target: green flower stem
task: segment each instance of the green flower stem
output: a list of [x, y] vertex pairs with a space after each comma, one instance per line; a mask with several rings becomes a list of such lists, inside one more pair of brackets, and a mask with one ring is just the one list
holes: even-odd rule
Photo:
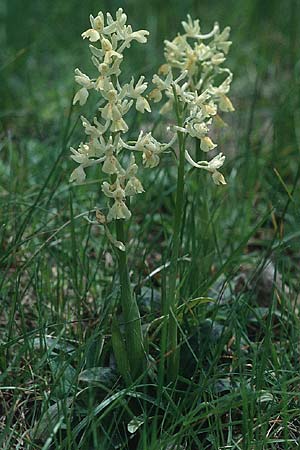
[[[118, 265], [120, 281], [121, 301], [121, 305], [124, 321], [126, 350], [127, 350], [131, 376], [133, 379], [142, 374], [144, 368], [145, 358], [143, 343], [143, 339], [140, 314], [136, 300], [131, 290], [126, 251], [117, 250], [118, 256]], [[125, 244], [124, 220], [120, 219], [116, 221], [116, 229], [117, 239]]]
[[[179, 152], [177, 179], [176, 202], [173, 229], [172, 251], [170, 264], [169, 281], [167, 300], [167, 309], [169, 313], [168, 336], [168, 377], [169, 381], [175, 381], [178, 375], [179, 367], [179, 363], [178, 330], [176, 315], [176, 310], [178, 303], [178, 295], [176, 287], [176, 282], [178, 271], [178, 263], [180, 244], [180, 238], [182, 222], [182, 217], [184, 198], [184, 174], [185, 152], [185, 139], [183, 133], [178, 132]], [[173, 89], [175, 101], [175, 108], [178, 126], [182, 128], [182, 114], [180, 106], [177, 99], [175, 89]]]

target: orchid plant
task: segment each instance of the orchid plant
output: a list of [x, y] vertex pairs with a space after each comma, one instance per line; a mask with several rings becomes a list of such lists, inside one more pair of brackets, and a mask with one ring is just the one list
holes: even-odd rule
[[[105, 227], [109, 239], [117, 248], [120, 283], [120, 301], [123, 315], [125, 332], [123, 336], [114, 317], [112, 342], [119, 369], [125, 379], [130, 380], [141, 374], [146, 367], [147, 356], [144, 345], [139, 308], [131, 288], [128, 270], [124, 222], [132, 216], [128, 199], [145, 191], [139, 175], [139, 161], [146, 168], [155, 168], [159, 163], [163, 153], [168, 149], [178, 147], [178, 172], [171, 261], [168, 278], [168, 295], [163, 309], [165, 320], [161, 348], [168, 351], [169, 380], [176, 380], [179, 359], [176, 311], [179, 301], [176, 283], [184, 193], [185, 161], [196, 168], [211, 172], [213, 182], [218, 185], [226, 184], [225, 178], [219, 170], [226, 158], [221, 152], [209, 160], [194, 161], [188, 147], [191, 139], [200, 141], [200, 149], [206, 153], [216, 149], [216, 145], [208, 134], [219, 109], [225, 112], [234, 111], [233, 106], [228, 96], [232, 79], [231, 70], [222, 67], [231, 44], [228, 39], [230, 31], [229, 26], [221, 32], [217, 22], [209, 34], [201, 34], [199, 22], [188, 16], [187, 22], [182, 22], [184, 33], [178, 35], [171, 41], [165, 41], [165, 63], [152, 78], [153, 88], [146, 96], [148, 85], [143, 75], [137, 79], [123, 80], [121, 66], [124, 61], [124, 52], [134, 41], [145, 45], [149, 32], [145, 30], [133, 31], [131, 26], [127, 24], [127, 16], [120, 7], [114, 18], [108, 13], [99, 12], [96, 17], [90, 16], [91, 27], [81, 35], [88, 41], [96, 76], [90, 77], [77, 68], [75, 72], [75, 81], [81, 86], [72, 101], [84, 106], [92, 90], [99, 96], [100, 106], [92, 122], [82, 116], [81, 121], [88, 139], [76, 149], [71, 148], [71, 157], [79, 166], [73, 170], [69, 180], [79, 184], [85, 181], [87, 168], [98, 164], [106, 178], [101, 187], [103, 193], [107, 200], [107, 211], [96, 211], [96, 220]], [[125, 118], [132, 108], [143, 114], [151, 112], [150, 102], [156, 103], [164, 101], [160, 114], [173, 114], [171, 130], [174, 134], [168, 143], [162, 143], [149, 132], [140, 131], [134, 141], [126, 139], [129, 126]], [[116, 237], [112, 236], [107, 225], [114, 221], [116, 226]], [[124, 152], [129, 154], [129, 158], [121, 158]]]

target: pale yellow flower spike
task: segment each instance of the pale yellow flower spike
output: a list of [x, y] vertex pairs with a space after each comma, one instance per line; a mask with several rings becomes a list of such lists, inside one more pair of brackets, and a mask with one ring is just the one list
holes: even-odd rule
[[[184, 133], [188, 136], [200, 140], [200, 147], [203, 152], [212, 152], [217, 146], [208, 135], [213, 122], [217, 117], [218, 109], [225, 112], [233, 112], [234, 108], [228, 96], [232, 79], [232, 72], [227, 68], [221, 67], [225, 60], [231, 44], [229, 40], [230, 28], [226, 27], [221, 33], [218, 23], [215, 23], [213, 29], [208, 34], [201, 34], [199, 20], [193, 20], [188, 14], [187, 21], [182, 22], [185, 34], [179, 34], [171, 41], [165, 40], [165, 53], [166, 63], [161, 66], [158, 73], [153, 76], [154, 89], [149, 96], [155, 102], [161, 101], [164, 93], [165, 101], [160, 110], [161, 114], [166, 114], [173, 110], [175, 100], [174, 92], [185, 113], [183, 125], [173, 127], [178, 131]], [[210, 161], [194, 162], [187, 150], [185, 159], [194, 167], [203, 169], [211, 172], [213, 181], [217, 185], [226, 184], [224, 177], [217, 169], [223, 165], [225, 157], [222, 153], [218, 155]], [[219, 84], [219, 80], [223, 77], [223, 81]]]
[[[126, 116], [133, 106], [139, 113], [151, 112], [151, 108], [148, 100], [145, 95], [148, 85], [143, 75], [136, 82], [132, 76], [129, 83], [121, 84], [121, 65], [124, 59], [123, 51], [130, 47], [133, 41], [142, 44], [146, 43], [149, 32], [145, 30], [133, 31], [131, 26], [127, 24], [127, 17], [121, 8], [116, 13], [115, 20], [108, 12], [105, 19], [104, 14], [100, 11], [96, 17], [90, 16], [91, 27], [81, 35], [83, 39], [87, 39], [90, 43], [91, 58], [97, 72], [93, 78], [82, 72], [79, 68], [75, 69], [75, 81], [79, 84], [80, 88], [74, 97], [73, 104], [85, 105], [92, 90], [104, 100], [98, 110], [100, 119], [95, 119], [92, 124], [85, 117], [81, 118], [85, 133], [88, 138], [86, 144], [80, 144], [78, 149], [71, 148], [72, 158], [79, 166], [71, 174], [70, 181], [81, 183], [85, 182], [86, 176], [85, 170], [89, 167], [95, 165], [100, 165], [103, 173], [115, 180], [113, 184], [106, 181], [102, 184], [102, 192], [109, 199], [107, 221], [130, 218], [131, 214], [126, 203], [126, 198], [144, 192], [143, 186], [138, 177], [138, 166], [132, 153], [140, 152], [142, 162], [145, 167], [154, 168], [159, 162], [161, 153], [175, 141], [168, 144], [161, 144], [149, 133], [144, 135], [141, 131], [136, 141], [127, 142], [124, 136], [129, 129]], [[124, 169], [120, 160], [120, 154], [123, 149], [131, 152], [130, 164]]]

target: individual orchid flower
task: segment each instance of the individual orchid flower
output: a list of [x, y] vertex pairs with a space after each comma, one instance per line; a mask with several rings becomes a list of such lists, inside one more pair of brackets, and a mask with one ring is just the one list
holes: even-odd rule
[[82, 87], [75, 95], [73, 100], [73, 104], [76, 104], [78, 101], [81, 106], [85, 104], [89, 95], [88, 91], [94, 87], [94, 83], [88, 76], [83, 73], [77, 68], [76, 70], [75, 68], [75, 80], [78, 84], [82, 86]]
[[189, 15], [187, 15], [187, 22], [183, 21], [182, 20], [182, 25], [188, 37], [193, 37], [200, 34], [200, 29], [199, 20], [192, 20], [191, 16]]
[[151, 109], [149, 104], [146, 98], [141, 95], [147, 88], [148, 83], [144, 82], [145, 77], [141, 76], [136, 85], [134, 87], [134, 79], [132, 78], [131, 82], [127, 85], [125, 87], [127, 93], [132, 99], [136, 99], [136, 110], [142, 113], [146, 111], [151, 112]]
[[203, 161], [195, 162], [191, 157], [188, 151], [186, 149], [185, 154], [186, 160], [194, 167], [199, 169], [203, 169], [211, 173], [212, 174], [212, 178], [215, 184], [219, 185], [221, 184], [225, 185], [226, 183], [224, 176], [216, 169], [218, 169], [223, 166], [225, 160], [225, 156], [221, 153], [214, 157], [212, 160], [208, 161]]
[[102, 190], [107, 197], [114, 199], [114, 203], [110, 208], [109, 212], [107, 216], [107, 221], [109, 222], [114, 219], [128, 219], [131, 217], [131, 213], [125, 203], [125, 198], [126, 194], [124, 189], [123, 189], [118, 181], [113, 185], [108, 184], [110, 183], [104, 182], [102, 186]]
[[69, 181], [79, 183], [77, 184], [83, 183], [86, 178], [86, 174], [84, 170], [84, 166], [83, 165], [79, 165], [78, 167], [74, 169], [70, 176]]

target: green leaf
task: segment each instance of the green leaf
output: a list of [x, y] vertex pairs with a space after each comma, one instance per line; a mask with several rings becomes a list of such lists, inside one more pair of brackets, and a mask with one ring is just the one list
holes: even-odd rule
[[112, 386], [116, 381], [117, 377], [113, 369], [109, 367], [93, 367], [95, 368], [90, 368], [83, 371], [79, 374], [79, 380], [88, 384], [101, 384], [107, 386]]
[[74, 391], [76, 384], [76, 376], [77, 372], [71, 365], [66, 362], [64, 364], [60, 357], [49, 358], [49, 363], [54, 381], [55, 388], [54, 389], [55, 394], [59, 397], [66, 397], [66, 395], [70, 395]]
[[44, 413], [39, 421], [35, 425], [33, 429], [31, 434], [33, 439], [41, 440], [45, 440], [50, 437], [53, 431], [58, 431], [58, 429], [65, 428], [64, 419], [64, 413], [69, 412], [73, 399], [74, 398], [68, 398], [64, 400], [65, 404], [63, 404], [63, 401], [57, 402], [50, 406]]
[[257, 397], [257, 402], [260, 403], [272, 402], [274, 399], [274, 398], [273, 394], [267, 391], [261, 391], [259, 394], [258, 399]]
[[112, 323], [112, 344], [113, 350], [117, 365], [119, 371], [126, 383], [129, 385], [131, 384], [130, 374], [130, 370], [129, 361], [124, 341], [116, 318], [114, 316]]
[[50, 354], [53, 351], [62, 351], [66, 353], [70, 353], [74, 352], [74, 346], [61, 339], [60, 337], [48, 336], [44, 336], [41, 338], [36, 336], [33, 340], [33, 347], [36, 349], [41, 350], [45, 348], [46, 346], [47, 352], [48, 350]]
[[129, 422], [127, 426], [128, 432], [132, 434], [136, 432], [144, 423], [145, 421], [144, 416], [136, 416]]
[[216, 301], [212, 298], [208, 297], [199, 297], [189, 300], [181, 305], [177, 308], [176, 313], [178, 320], [181, 320], [184, 314], [191, 311], [191, 310], [197, 306], [208, 303], [213, 303]]

